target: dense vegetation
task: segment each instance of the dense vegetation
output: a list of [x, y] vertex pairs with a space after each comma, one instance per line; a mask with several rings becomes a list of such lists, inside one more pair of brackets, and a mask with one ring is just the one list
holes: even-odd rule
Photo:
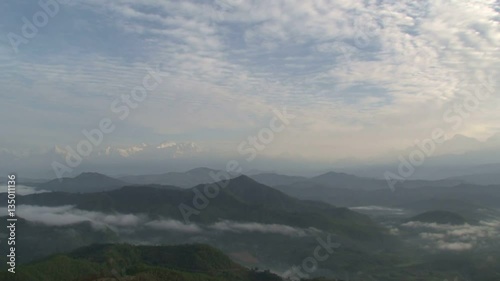
[[0, 280], [35, 281], [63, 281], [120, 280], [153, 281], [159, 280], [182, 281], [281, 281], [280, 277], [267, 271], [249, 270], [233, 262], [219, 250], [206, 245], [150, 246], [133, 246], [125, 244], [114, 245], [108, 244], [102, 244], [85, 247], [65, 255], [59, 254], [45, 259], [38, 262], [25, 265], [18, 268], [16, 274], [5, 272], [0, 273]]

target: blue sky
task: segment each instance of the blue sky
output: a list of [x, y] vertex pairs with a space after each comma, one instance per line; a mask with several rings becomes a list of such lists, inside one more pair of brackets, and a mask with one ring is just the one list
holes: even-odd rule
[[[100, 119], [112, 115], [109, 104], [141, 83], [149, 68], [162, 71], [162, 84], [123, 121], [117, 121], [117, 130], [105, 138], [106, 145], [125, 147], [141, 143], [156, 144], [166, 141], [193, 142], [215, 154], [235, 154], [238, 143], [265, 126], [272, 117], [271, 109], [285, 107], [298, 117], [262, 152], [269, 157], [287, 156], [321, 161], [350, 158], [375, 158], [412, 145], [416, 139], [426, 138], [435, 127], [443, 127], [450, 137], [458, 133], [485, 140], [499, 131], [498, 69], [500, 34], [499, 2], [493, 1], [390, 1], [326, 0], [298, 1], [285, 0], [267, 1], [220, 0], [213, 1], [119, 0], [76, 0], [58, 3], [59, 11], [31, 38], [14, 49], [8, 34], [22, 35], [23, 17], [31, 21], [36, 13], [43, 10], [37, 1], [6, 0], [1, 2], [0, 79], [0, 132], [0, 149], [11, 151], [30, 151], [75, 144], [81, 137], [81, 130], [94, 128]], [[494, 93], [455, 130], [441, 117], [448, 108], [461, 103], [470, 91], [479, 85], [482, 80]]]

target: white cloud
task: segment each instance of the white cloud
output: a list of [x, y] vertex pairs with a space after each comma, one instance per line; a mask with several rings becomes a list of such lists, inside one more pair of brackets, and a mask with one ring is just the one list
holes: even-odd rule
[[422, 247], [429, 249], [435, 249], [456, 251], [469, 250], [481, 247], [488, 247], [488, 243], [497, 239], [500, 235], [500, 221], [496, 220], [489, 220], [487, 221], [480, 221], [479, 224], [475, 225], [466, 224], [462, 225], [438, 224], [434, 223], [414, 222], [408, 222], [401, 225], [402, 229], [414, 231], [418, 233], [423, 242], [417, 242], [422, 244]]
[[26, 205], [18, 205], [16, 209], [17, 215], [29, 221], [50, 225], [58, 226], [75, 224], [85, 222], [90, 222], [94, 227], [99, 228], [104, 226], [113, 227], [135, 227], [144, 219], [140, 216], [131, 214], [108, 214], [97, 212], [77, 209], [70, 205], [53, 207]]
[[407, 214], [405, 210], [400, 208], [393, 208], [381, 206], [359, 206], [357, 207], [350, 207], [349, 209], [357, 211], [366, 212], [372, 212], [388, 214], [401, 215]]
[[[28, 205], [18, 205], [16, 211], [18, 216], [29, 221], [43, 224], [51, 226], [59, 226], [70, 225], [85, 222], [90, 222], [94, 228], [100, 228], [107, 227], [119, 231], [131, 231], [143, 227], [169, 232], [190, 233], [208, 233], [212, 231], [219, 232], [234, 232], [238, 233], [247, 232], [252, 232], [272, 234], [278, 234], [287, 236], [300, 237], [311, 235], [321, 231], [314, 228], [303, 229], [285, 225], [275, 224], [264, 224], [252, 222], [243, 222], [223, 221], [208, 225], [196, 224], [186, 224], [180, 221], [169, 219], [159, 219], [151, 220], [147, 215], [135, 214], [105, 213], [78, 209], [70, 205], [52, 207]], [[2, 215], [6, 215], [6, 209], [4, 209]]]
[[315, 232], [318, 230], [312, 229], [303, 229], [289, 226], [285, 225], [275, 224], [264, 224], [252, 222], [240, 222], [226, 221], [222, 221], [214, 224], [209, 227], [218, 231], [241, 232], [250, 232], [269, 233], [280, 234], [288, 236], [298, 236], [300, 237], [308, 235], [311, 232]]
[[[17, 185], [15, 189], [17, 195], [27, 195], [31, 194], [44, 193], [49, 192], [49, 191], [37, 189], [33, 187], [21, 185]], [[0, 185], [0, 193], [7, 193], [8, 189], [9, 188], [5, 185]]]
[[473, 248], [473, 244], [469, 243], [462, 243], [458, 242], [452, 243], [448, 243], [441, 241], [439, 242], [438, 243], [438, 248], [442, 250], [460, 251], [469, 250]]
[[[75, 21], [88, 22], [87, 31], [62, 39], [59, 33], [47, 29], [23, 50], [27, 56], [10, 56], [0, 49], [0, 59], [10, 66], [10, 74], [0, 75], [3, 95], [7, 95], [0, 108], [0, 119], [7, 118], [13, 112], [23, 112], [24, 118], [0, 127], [16, 134], [27, 147], [36, 135], [43, 137], [43, 142], [51, 145], [49, 135], [68, 143], [72, 143], [96, 116], [108, 115], [111, 100], [128, 92], [140, 81], [146, 68], [161, 63], [167, 75], [159, 89], [146, 100], [123, 125], [127, 131], [145, 130], [148, 134], [111, 135], [109, 141], [118, 145], [125, 140], [133, 143], [150, 142], [151, 135], [189, 135], [196, 142], [209, 142], [214, 152], [236, 147], [243, 137], [268, 122], [271, 107], [286, 105], [299, 116], [286, 133], [261, 153], [274, 157], [287, 153], [297, 158], [302, 156], [320, 161], [350, 157], [368, 158], [413, 145], [416, 138], [425, 138], [438, 126], [450, 128], [442, 118], [443, 111], [464, 99], [467, 87], [476, 87], [475, 77], [498, 77], [500, 30], [496, 0], [470, 1], [324, 1], [220, 1], [214, 2], [141, 0], [95, 1], [80, 1], [60, 13], [82, 12]], [[493, 95], [456, 133], [485, 137], [497, 131], [499, 96]], [[47, 47], [29, 49], [44, 38], [50, 41]], [[52, 53], [50, 45], [67, 47], [62, 51]], [[72, 28], [75, 22], [57, 25]], [[491, 89], [499, 89], [497, 79]]]
[[173, 220], [169, 219], [171, 220], [156, 220], [148, 222], [145, 225], [152, 228], [160, 230], [171, 231], [179, 232], [192, 233], [197, 233], [202, 232], [202, 229], [198, 226], [194, 224], [186, 224], [180, 221]]

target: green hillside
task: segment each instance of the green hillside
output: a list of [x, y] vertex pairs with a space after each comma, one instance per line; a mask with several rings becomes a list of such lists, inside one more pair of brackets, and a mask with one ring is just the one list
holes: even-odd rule
[[277, 281], [282, 279], [268, 272], [261, 272], [249, 270], [233, 262], [219, 250], [206, 245], [152, 246], [133, 246], [125, 244], [112, 245], [108, 244], [87, 246], [65, 255], [59, 254], [40, 261], [19, 267], [14, 277], [11, 273], [5, 272], [0, 273], [0, 280], [37, 281], [62, 281], [121, 280], [154, 281], [158, 280], [181, 281]]

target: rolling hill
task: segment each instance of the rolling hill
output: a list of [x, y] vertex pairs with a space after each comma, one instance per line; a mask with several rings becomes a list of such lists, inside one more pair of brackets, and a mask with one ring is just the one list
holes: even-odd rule
[[479, 174], [465, 175], [452, 178], [453, 179], [462, 181], [466, 183], [481, 185], [500, 185], [500, 173], [496, 172], [498, 173], [489, 173]]
[[308, 178], [299, 176], [294, 176], [284, 175], [273, 173], [258, 173], [260, 174], [250, 175], [250, 177], [258, 182], [269, 186], [286, 185], [308, 180]]
[[73, 178], [68, 178], [56, 179], [43, 183], [35, 185], [37, 188], [50, 191], [58, 191], [76, 193], [83, 193], [98, 192], [116, 189], [126, 185], [126, 183], [122, 181], [102, 174], [96, 173], [83, 173]]
[[210, 175], [219, 171], [207, 168], [202, 168], [193, 169], [186, 172], [171, 172], [160, 174], [145, 175], [129, 176], [121, 177], [120, 179], [128, 183], [145, 185], [146, 184], [156, 184], [177, 186], [183, 188], [190, 188], [200, 184], [212, 183], [215, 181]]
[[[231, 261], [228, 257], [218, 250], [209, 246], [200, 244], [192, 245], [164, 246], [134, 246], [126, 244], [100, 244], [81, 248], [68, 254], [58, 254], [37, 262], [21, 266], [17, 270], [15, 280], [22, 281], [84, 281], [98, 280], [157, 281], [161, 280], [184, 281], [281, 281], [280, 277], [267, 271], [257, 271], [247, 269]], [[12, 274], [5, 271], [0, 273], [0, 280], [12, 280]]]

